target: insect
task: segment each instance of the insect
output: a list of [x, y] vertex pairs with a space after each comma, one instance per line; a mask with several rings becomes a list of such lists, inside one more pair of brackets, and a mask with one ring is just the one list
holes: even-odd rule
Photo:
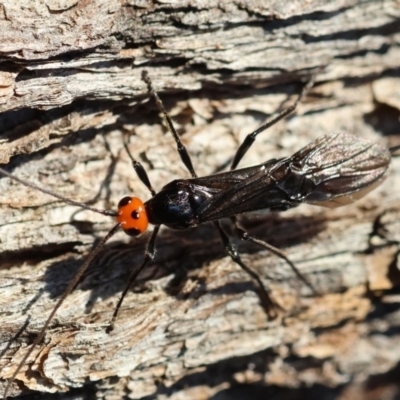
[[237, 165], [252, 145], [259, 134], [292, 112], [313, 85], [315, 76], [308, 81], [293, 105], [283, 111], [246, 137], [234, 156], [230, 171], [198, 178], [193, 166], [191, 159], [159, 97], [154, 89], [147, 73], [143, 71], [143, 79], [163, 116], [165, 122], [176, 143], [181, 160], [191, 175], [191, 179], [181, 179], [170, 182], [158, 192], [153, 189], [145, 169], [131, 154], [125, 141], [124, 146], [140, 179], [153, 196], [145, 202], [135, 197], [125, 197], [119, 202], [117, 211], [103, 210], [80, 203], [21, 179], [0, 168], [0, 173], [22, 184], [50, 195], [66, 203], [104, 215], [116, 218], [116, 224], [89, 255], [65, 290], [9, 381], [4, 394], [5, 399], [16, 376], [44, 335], [53, 318], [65, 299], [78, 284], [89, 265], [99, 253], [106, 242], [120, 229], [130, 236], [138, 236], [145, 232], [149, 224], [155, 225], [146, 247], [144, 261], [133, 271], [114, 311], [108, 330], [112, 329], [124, 297], [138, 276], [155, 257], [155, 241], [161, 225], [174, 229], [185, 229], [206, 222], [213, 222], [224, 246], [231, 259], [250, 275], [258, 285], [261, 300], [269, 316], [274, 317], [277, 305], [270, 296], [259, 276], [243, 262], [235, 246], [220, 224], [221, 219], [228, 218], [232, 221], [235, 233], [243, 240], [254, 243], [272, 252], [285, 260], [301, 280], [312, 289], [312, 287], [283, 252], [267, 243], [248, 234], [239, 224], [237, 216], [244, 213], [261, 210], [283, 211], [297, 206], [304, 202], [332, 207], [347, 204], [361, 197], [380, 183], [390, 163], [392, 149], [359, 138], [345, 133], [320, 137], [290, 157], [270, 160], [260, 165], [236, 170]]

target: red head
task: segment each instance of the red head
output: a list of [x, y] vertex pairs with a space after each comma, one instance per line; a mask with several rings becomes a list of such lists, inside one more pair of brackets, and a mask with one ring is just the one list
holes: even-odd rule
[[148, 226], [148, 218], [147, 214], [146, 209], [143, 202], [139, 199], [135, 197], [125, 197], [121, 199], [118, 205], [118, 213], [117, 220], [120, 224], [125, 233], [131, 236], [137, 236], [145, 232]]

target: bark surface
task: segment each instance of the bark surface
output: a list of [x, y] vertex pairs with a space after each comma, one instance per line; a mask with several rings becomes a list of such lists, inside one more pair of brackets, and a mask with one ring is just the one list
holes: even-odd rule
[[[140, 75], [146, 69], [182, 136], [199, 176], [227, 168], [240, 142], [272, 114], [293, 103], [305, 80], [320, 67], [315, 86], [293, 115], [262, 134], [241, 163], [241, 167], [289, 155], [323, 134], [345, 131], [392, 146], [400, 145], [400, 9], [398, 1], [188, 1], [173, 2], [80, 0], [3, 1], [0, 6], [0, 162], [13, 174], [66, 196], [101, 208], [114, 209], [126, 193], [146, 199], [151, 195], [136, 176], [122, 145], [122, 136], [128, 135], [130, 151], [143, 163], [156, 190], [176, 178], [189, 177]], [[384, 183], [357, 203], [333, 210], [304, 205], [284, 213], [241, 218], [250, 233], [284, 250], [320, 294], [314, 297], [282, 260], [257, 247], [237, 242], [244, 261], [258, 272], [283, 310], [275, 320], [267, 320], [252, 280], [227, 257], [212, 223], [179, 233], [163, 228], [159, 235], [155, 262], [144, 272], [124, 302], [113, 332], [104, 331], [131, 270], [141, 262], [148, 235], [134, 240], [119, 233], [105, 246], [76, 290], [65, 301], [43, 340], [16, 378], [10, 396], [35, 392], [40, 399], [78, 398], [239, 399], [291, 398], [384, 399], [399, 396], [400, 352], [400, 277], [398, 260], [400, 236], [400, 157], [394, 158]], [[69, 281], [94, 246], [115, 223], [109, 218], [73, 207], [5, 178], [0, 178], [0, 393]]]

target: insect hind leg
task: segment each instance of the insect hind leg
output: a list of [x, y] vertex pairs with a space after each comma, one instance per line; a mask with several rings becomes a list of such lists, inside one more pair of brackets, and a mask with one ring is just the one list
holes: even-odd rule
[[277, 317], [277, 309], [283, 310], [276, 302], [274, 302], [260, 278], [258, 274], [248, 267], [242, 260], [236, 248], [228, 236], [222, 228], [220, 223], [217, 220], [214, 224], [217, 228], [224, 246], [228, 254], [235, 263], [242, 268], [245, 272], [251, 276], [257, 284], [259, 288], [260, 299], [263, 307], [267, 314], [269, 318], [273, 319]]
[[289, 258], [279, 249], [275, 247], [264, 241], [254, 237], [248, 234], [248, 232], [243, 229], [239, 224], [236, 217], [232, 217], [231, 220], [235, 227], [235, 231], [238, 237], [242, 240], [251, 242], [258, 245], [262, 247], [281, 258], [288, 264], [295, 274], [311, 291], [314, 295], [318, 295], [317, 291], [314, 287], [303, 275]]
[[308, 81], [304, 86], [301, 91], [296, 100], [292, 105], [286, 108], [280, 112], [276, 116], [269, 119], [262, 125], [257, 129], [251, 133], [246, 136], [246, 137], [239, 147], [233, 159], [231, 166], [231, 170], [235, 169], [241, 160], [255, 141], [258, 135], [259, 134], [275, 124], [279, 121], [284, 118], [295, 110], [297, 106], [307, 94], [314, 84], [316, 76], [320, 70], [319, 68], [318, 71], [313, 74]]

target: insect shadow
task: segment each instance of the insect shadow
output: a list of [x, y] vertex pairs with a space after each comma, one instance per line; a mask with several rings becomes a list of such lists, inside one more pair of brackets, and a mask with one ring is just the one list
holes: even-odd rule
[[[177, 297], [190, 296], [186, 291], [183, 296], [180, 289], [186, 284], [188, 279], [195, 280], [197, 284], [203, 286], [202, 293], [228, 294], [241, 293], [250, 290], [258, 293], [259, 289], [252, 280], [242, 275], [240, 281], [224, 283], [222, 287], [210, 292], [207, 288], [206, 280], [201, 272], [204, 265], [221, 260], [226, 257], [217, 233], [211, 225], [206, 224], [184, 232], [175, 232], [166, 229], [161, 231], [155, 261], [145, 270], [138, 277], [132, 288], [136, 292], [148, 291], [146, 286], [148, 282], [170, 276], [169, 281], [163, 289], [168, 295]], [[131, 270], [143, 260], [143, 250], [147, 237], [142, 240], [136, 240], [128, 244], [117, 242], [109, 245], [102, 251], [84, 276], [79, 286], [81, 290], [87, 290], [91, 292], [85, 312], [90, 313], [93, 306], [99, 298], [104, 300], [115, 295], [125, 288], [127, 279]], [[295, 245], [310, 239], [324, 229], [325, 224], [323, 219], [310, 217], [288, 218], [282, 219], [274, 214], [260, 221], [252, 217], [245, 225], [261, 239], [282, 245]], [[77, 269], [77, 265], [69, 268], [68, 277], [62, 275], [61, 280], [59, 274], [67, 268], [61, 263], [48, 269], [45, 278], [52, 297], [56, 298], [62, 294], [66, 282], [72, 279]], [[255, 254], [260, 252], [259, 246], [247, 242], [238, 244], [241, 255], [248, 255]], [[54, 289], [54, 284], [57, 280], [64, 284]], [[204, 247], [204, 237], [207, 237], [207, 252]], [[264, 263], [267, 267], [271, 257], [267, 257]], [[287, 232], [298, 232], [288, 238]], [[271, 225], [270, 229], [265, 230], [265, 225]], [[306, 235], [304, 235], [304, 227], [308, 227]], [[268, 279], [268, 275], [263, 271], [263, 276]], [[292, 278], [297, 281], [296, 277]]]

